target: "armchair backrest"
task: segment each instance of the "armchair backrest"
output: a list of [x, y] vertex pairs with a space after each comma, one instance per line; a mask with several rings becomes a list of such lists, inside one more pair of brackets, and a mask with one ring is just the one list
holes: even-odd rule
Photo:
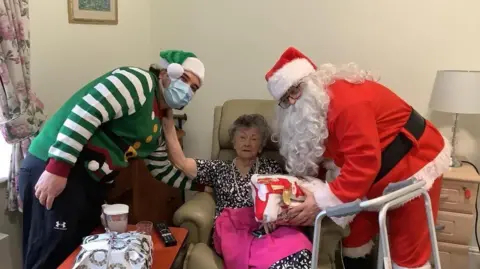
[[[252, 114], [256, 113], [264, 116], [268, 123], [272, 126], [275, 114], [275, 108], [277, 104], [274, 100], [237, 99], [227, 101], [221, 106], [215, 107], [214, 116], [214, 125], [212, 141], [212, 146], [211, 159], [232, 160], [236, 155], [235, 151], [229, 137], [228, 130], [229, 128], [238, 117], [244, 114]], [[270, 137], [268, 142], [262, 153], [262, 156], [274, 159], [278, 161], [283, 165], [283, 159], [279, 154], [277, 144], [272, 141]]]

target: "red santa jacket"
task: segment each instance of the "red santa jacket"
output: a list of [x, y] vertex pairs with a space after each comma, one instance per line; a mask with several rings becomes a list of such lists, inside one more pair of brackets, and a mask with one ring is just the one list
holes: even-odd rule
[[[447, 171], [450, 163], [450, 147], [448, 143], [430, 121], [426, 121], [426, 129], [418, 141], [403, 127], [409, 118], [412, 108], [392, 91], [380, 84], [370, 81], [360, 84], [352, 84], [341, 80], [336, 82], [329, 87], [330, 102], [327, 122], [329, 135], [326, 145], [325, 157], [333, 160], [336, 166], [340, 168], [340, 174], [331, 182], [327, 184], [319, 181], [315, 182], [317, 189], [314, 194], [318, 205], [322, 208], [352, 201], [357, 199], [379, 197], [388, 183], [405, 180], [413, 176], [420, 180], [425, 180], [427, 188], [431, 187], [433, 181]], [[401, 131], [413, 142], [412, 150], [384, 177], [373, 185], [381, 164], [381, 153]], [[341, 221], [337, 219], [336, 223], [343, 226], [350, 220], [346, 219]]]

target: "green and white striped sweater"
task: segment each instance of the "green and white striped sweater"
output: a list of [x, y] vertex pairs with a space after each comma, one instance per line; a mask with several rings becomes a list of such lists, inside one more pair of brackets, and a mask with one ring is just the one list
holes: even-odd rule
[[128, 166], [128, 158], [139, 158], [144, 159], [150, 172], [155, 178], [173, 186], [188, 189], [195, 189], [192, 181], [170, 163], [168, 159], [165, 142], [161, 127], [161, 116], [157, 103], [158, 80], [154, 75], [142, 69], [133, 67], [121, 67], [105, 74], [89, 83], [77, 92], [46, 122], [40, 133], [33, 141], [29, 149], [30, 154], [48, 162], [46, 170], [59, 176], [68, 177], [71, 168], [75, 165], [83, 165], [94, 179], [99, 180], [110, 174]]

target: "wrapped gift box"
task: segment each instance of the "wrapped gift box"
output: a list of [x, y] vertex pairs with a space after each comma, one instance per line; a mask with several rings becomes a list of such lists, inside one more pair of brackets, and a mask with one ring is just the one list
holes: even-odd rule
[[252, 193], [254, 204], [255, 217], [258, 222], [274, 222], [284, 216], [288, 207], [290, 206], [294, 206], [304, 201], [305, 196], [299, 185], [301, 180], [296, 177], [285, 175], [260, 175], [256, 174], [251, 177]]
[[151, 236], [140, 234], [135, 232], [119, 233], [112, 232], [103, 234], [91, 235], [84, 238], [80, 251], [76, 259], [73, 269], [150, 269], [152, 265], [152, 241]]

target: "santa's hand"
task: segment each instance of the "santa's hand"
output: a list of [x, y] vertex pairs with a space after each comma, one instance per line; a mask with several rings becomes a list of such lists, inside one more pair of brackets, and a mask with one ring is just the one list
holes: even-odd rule
[[303, 188], [301, 188], [305, 194], [306, 198], [304, 202], [288, 209], [288, 212], [287, 212], [289, 220], [289, 225], [298, 226], [313, 226], [316, 217], [321, 210], [317, 205], [313, 193]]

